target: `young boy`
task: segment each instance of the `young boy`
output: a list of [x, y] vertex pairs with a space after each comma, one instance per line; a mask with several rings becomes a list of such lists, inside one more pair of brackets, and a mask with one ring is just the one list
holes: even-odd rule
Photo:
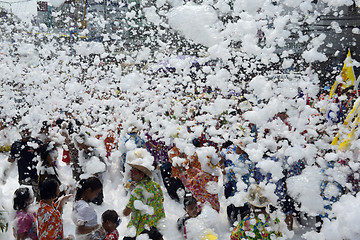
[[119, 233], [116, 228], [119, 224], [120, 220], [118, 215], [116, 211], [112, 210], [106, 210], [102, 215], [102, 226], [106, 232], [106, 238], [105, 236], [104, 240], [118, 240], [119, 238]]
[[188, 219], [197, 217], [200, 213], [199, 209], [198, 208], [197, 201], [194, 197], [190, 195], [191, 196], [185, 196], [184, 201], [184, 208], [186, 212], [186, 213], [183, 217], [179, 218], [177, 222], [178, 230], [182, 232], [184, 234], [184, 238], [187, 239], [186, 230], [185, 224]]

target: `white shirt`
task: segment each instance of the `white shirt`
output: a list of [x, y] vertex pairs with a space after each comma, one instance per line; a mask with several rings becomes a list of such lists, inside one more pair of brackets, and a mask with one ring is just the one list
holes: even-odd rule
[[[97, 221], [97, 215], [96, 211], [85, 201], [83, 200], [79, 200], [74, 203], [72, 213], [72, 219], [75, 225], [77, 226], [81, 226], [92, 227], [98, 224]], [[88, 234], [86, 235], [80, 235], [76, 234], [76, 239], [88, 239]]]

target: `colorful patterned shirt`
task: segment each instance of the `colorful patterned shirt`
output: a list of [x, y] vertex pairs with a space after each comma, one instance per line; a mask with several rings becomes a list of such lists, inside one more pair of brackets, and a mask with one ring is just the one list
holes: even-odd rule
[[[126, 207], [132, 209], [131, 218], [128, 227], [132, 226], [136, 227], [136, 234], [138, 235], [144, 230], [146, 225], [149, 227], [155, 226], [156, 227], [159, 220], [165, 217], [165, 213], [163, 205], [164, 200], [162, 191], [160, 185], [149, 178], [145, 177], [139, 182], [131, 193], [130, 199]], [[150, 209], [144, 210], [140, 210], [136, 208], [144, 209], [144, 206], [138, 206], [142, 204], [145, 205]]]
[[115, 228], [115, 230], [107, 235], [104, 239], [105, 240], [118, 240], [119, 238], [119, 233]]
[[259, 216], [249, 217], [249, 216], [243, 219], [234, 229], [230, 237], [230, 240], [239, 240], [243, 239], [258, 240], [266, 240], [275, 239], [282, 236], [281, 232], [277, 231], [273, 229], [279, 221], [279, 219], [271, 220], [270, 216], [266, 214], [262, 221]]
[[14, 227], [14, 235], [16, 239], [18, 235], [24, 233], [25, 235], [25, 239], [38, 240], [37, 233], [36, 222], [34, 213], [30, 213], [23, 211], [17, 211], [16, 214], [16, 223]]
[[208, 202], [212, 207], [214, 209], [219, 212], [220, 210], [220, 205], [218, 197], [218, 194], [212, 194], [208, 192], [206, 188], [208, 183], [213, 182], [217, 183], [218, 181], [218, 177], [210, 174], [204, 171], [200, 170], [196, 168], [193, 168], [193, 171], [197, 170], [197, 174], [193, 177], [189, 176], [189, 178], [188, 178], [183, 174], [185, 173], [180, 173], [180, 178], [185, 186], [193, 195], [195, 199], [203, 204], [204, 203]]
[[55, 208], [55, 205], [51, 206], [44, 202], [40, 201], [40, 206], [38, 209], [36, 217], [37, 219], [39, 240], [55, 240], [62, 239], [64, 238], [63, 233], [63, 223], [62, 221], [60, 212]]

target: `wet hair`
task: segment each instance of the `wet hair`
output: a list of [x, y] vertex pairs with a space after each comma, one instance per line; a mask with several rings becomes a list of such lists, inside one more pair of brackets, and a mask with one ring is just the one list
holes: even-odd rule
[[193, 204], [197, 204], [197, 200], [191, 195], [187, 196], [185, 196], [184, 199], [183, 203], [185, 208], [190, 205]]
[[56, 150], [55, 149], [54, 146], [49, 144], [49, 143], [43, 145], [39, 148], [41, 160], [42, 162], [42, 166], [48, 166], [48, 168], [50, 163], [47, 160], [48, 155], [50, 155], [52, 151]]
[[199, 138], [194, 138], [192, 141], [193, 145], [196, 147], [201, 147], [201, 143]]
[[47, 199], [56, 198], [57, 196], [57, 191], [59, 184], [54, 178], [46, 178], [44, 181], [40, 182], [39, 187], [40, 199]]
[[119, 217], [116, 211], [114, 210], [106, 210], [102, 215], [102, 221], [104, 222], [109, 221], [113, 223], [117, 223], [119, 218]]
[[13, 205], [13, 209], [16, 210], [22, 210], [27, 208], [29, 204], [29, 200], [31, 199], [31, 194], [29, 189], [25, 187], [21, 187], [23, 188], [19, 188], [14, 192]]
[[79, 185], [76, 192], [75, 199], [76, 201], [81, 199], [81, 198], [85, 191], [89, 188], [93, 191], [97, 190], [102, 188], [103, 186], [101, 182], [98, 178], [94, 177], [89, 177], [91, 178], [80, 180]]
[[228, 140], [222, 144], [222, 148], [226, 149], [227, 148], [232, 145], [233, 145], [233, 142], [229, 140]]

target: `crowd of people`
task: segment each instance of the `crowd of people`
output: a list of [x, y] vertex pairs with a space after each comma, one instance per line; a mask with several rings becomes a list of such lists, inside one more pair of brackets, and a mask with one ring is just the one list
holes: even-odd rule
[[[306, 127], [296, 129], [292, 124], [288, 110], [275, 113], [265, 127], [242, 118], [251, 108], [251, 104], [243, 98], [233, 98], [234, 105], [224, 110], [216, 117], [206, 114], [212, 98], [206, 98], [206, 92], [193, 103], [181, 99], [171, 105], [171, 110], [158, 117], [167, 121], [153, 120], [144, 116], [140, 118], [116, 120], [116, 126], [112, 124], [113, 129], [104, 127], [106, 123], [100, 129], [84, 123], [75, 116], [68, 113], [62, 118], [42, 122], [39, 133], [32, 135], [32, 127], [29, 123], [16, 126], [21, 138], [0, 151], [9, 152], [8, 162], [17, 163], [19, 188], [14, 194], [14, 209], [17, 213], [13, 231], [17, 239], [135, 239], [141, 235], [146, 235], [151, 239], [164, 239], [159, 224], [166, 217], [163, 203], [165, 193], [174, 201], [184, 204], [185, 215], [178, 220], [177, 227], [185, 239], [217, 239], [217, 233], [209, 226], [195, 237], [192, 229], [194, 219], [201, 219], [201, 213], [205, 211], [220, 212], [221, 208], [226, 209], [229, 225], [233, 227], [230, 239], [271, 239], [285, 237], [284, 233], [294, 229], [294, 217], [300, 225], [304, 220], [304, 203], [297, 199], [289, 180], [299, 176], [309, 166], [321, 169], [323, 176], [320, 193], [324, 201], [324, 209], [316, 215], [317, 231], [321, 230], [322, 219], [327, 217], [332, 205], [345, 193], [357, 194], [358, 173], [348, 167], [349, 159], [334, 157], [328, 161], [323, 160], [331, 154], [329, 130], [324, 129], [327, 116], [318, 111], [312, 111]], [[103, 191], [104, 177], [111, 171], [110, 166], [115, 166], [129, 199], [124, 209], [109, 209], [102, 214], [102, 224], [98, 223], [97, 213], [92, 204], [101, 205], [107, 198]], [[75, 236], [64, 236], [61, 212], [64, 204], [69, 201], [73, 201], [72, 219], [76, 227]], [[62, 183], [62, 173], [58, 163], [59, 159], [72, 168], [72, 181], [67, 186]], [[116, 229], [122, 217], [130, 216], [128, 236], [120, 236]], [[338, 168], [346, 168], [344, 180], [330, 180], [328, 173]], [[315, 154], [310, 156], [297, 152], [299, 145], [303, 151], [313, 152], [312, 146], [318, 146]], [[338, 190], [334, 195], [328, 194], [326, 188], [335, 184]], [[29, 206], [33, 204], [35, 197], [37, 209], [31, 213]], [[183, 104], [186, 113], [179, 114], [179, 106]], [[316, 109], [305, 101], [308, 109]], [[4, 126], [2, 132], [12, 127]], [[201, 108], [195, 104], [202, 102]], [[301, 154], [295, 159], [294, 154]]]

